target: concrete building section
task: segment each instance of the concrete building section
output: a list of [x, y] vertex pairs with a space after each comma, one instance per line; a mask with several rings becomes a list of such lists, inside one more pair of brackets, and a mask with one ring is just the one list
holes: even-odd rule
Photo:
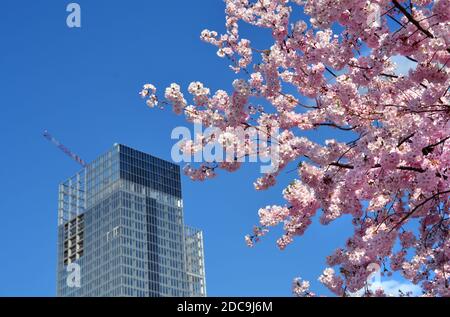
[[[81, 172], [60, 185], [59, 196], [58, 227], [58, 277], [57, 296], [135, 296], [139, 297], [180, 296], [206, 296], [206, 289], [203, 244], [203, 236], [202, 231], [185, 226], [184, 219], [179, 166], [123, 145], [115, 144], [112, 149], [85, 167]], [[68, 268], [74, 262], [80, 269], [80, 287], [70, 287], [68, 281], [73, 273]]]

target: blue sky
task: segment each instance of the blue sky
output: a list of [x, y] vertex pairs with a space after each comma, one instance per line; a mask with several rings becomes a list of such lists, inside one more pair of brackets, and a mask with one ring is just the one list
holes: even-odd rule
[[[0, 121], [2, 153], [0, 157], [1, 192], [0, 207], [0, 296], [54, 296], [56, 283], [57, 184], [78, 171], [80, 167], [41, 136], [46, 128], [87, 162], [108, 150], [116, 141], [170, 161], [170, 151], [175, 141], [170, 139], [171, 129], [186, 123], [168, 111], [150, 111], [137, 94], [143, 83], [151, 82], [161, 89], [175, 81], [186, 87], [190, 81], [200, 80], [213, 90], [221, 88], [229, 89], [235, 76], [228, 68], [227, 62], [216, 56], [214, 47], [199, 41], [199, 34], [205, 28], [223, 32], [224, 18], [222, 0], [168, 1], [135, 0], [131, 1], [78, 1], [82, 9], [82, 29], [69, 29], [66, 25], [66, 6], [70, 1], [31, 1], [3, 0], [0, 15], [0, 36], [2, 43], [0, 54]], [[217, 179], [203, 183], [193, 182], [183, 176], [183, 188], [186, 223], [204, 230], [208, 295], [216, 296], [290, 296], [292, 278], [299, 276], [312, 281], [312, 289], [318, 293], [329, 294], [316, 280], [325, 267], [325, 257], [352, 233], [348, 218], [343, 218], [324, 228], [315, 223], [306, 234], [282, 252], [277, 249], [275, 242], [281, 231], [275, 230], [252, 250], [245, 245], [244, 237], [258, 221], [257, 210], [261, 207], [282, 202], [281, 191], [296, 174], [283, 174], [277, 186], [266, 192], [255, 192], [252, 183], [258, 176], [259, 167], [254, 164], [233, 174], [221, 173]], [[267, 31], [253, 35], [257, 47], [265, 48]], [[315, 141], [337, 135], [326, 132], [309, 134]]]

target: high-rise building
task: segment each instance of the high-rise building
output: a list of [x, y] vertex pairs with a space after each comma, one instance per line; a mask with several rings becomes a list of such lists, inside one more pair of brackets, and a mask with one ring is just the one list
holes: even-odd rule
[[206, 296], [205, 275], [202, 232], [184, 225], [181, 187], [179, 166], [123, 145], [115, 144], [112, 149], [94, 161], [74, 176], [61, 184], [59, 190], [57, 296], [135, 296], [139, 297], [178, 296]]

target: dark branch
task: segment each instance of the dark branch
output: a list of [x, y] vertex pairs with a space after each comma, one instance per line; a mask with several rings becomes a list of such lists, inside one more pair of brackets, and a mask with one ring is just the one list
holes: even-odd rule
[[406, 58], [411, 61], [418, 63], [419, 62], [415, 59], [409, 56], [403, 56]]
[[[423, 169], [419, 167], [405, 166], [399, 166], [395, 169], [406, 171], [411, 171], [415, 172], [422, 173], [426, 172], [426, 169]], [[330, 166], [334, 166], [347, 169], [354, 169], [354, 167], [353, 165], [336, 162], [334, 162], [329, 164]], [[377, 164], [373, 166], [371, 167], [373, 168], [381, 168], [382, 166], [381, 164]]]
[[418, 29], [430, 38], [434, 38], [434, 36], [427, 30], [423, 28], [417, 20], [401, 5], [399, 3], [397, 0], [394, 0], [392, 1], [394, 5], [408, 20], [410, 22], [415, 25]]
[[406, 215], [389, 231], [391, 232], [402, 225], [405, 221], [411, 217], [416, 211], [428, 202], [441, 195], [445, 194], [450, 193], [450, 190], [446, 190], [448, 191], [439, 192], [421, 202], [420, 204], [416, 206]]
[[425, 156], [433, 152], [435, 147], [439, 145], [444, 143], [446, 140], [450, 139], [450, 136], [447, 137], [433, 144], [429, 145], [428, 146], [423, 148], [422, 151], [423, 155], [425, 155]]
[[342, 127], [333, 123], [317, 123], [313, 125], [316, 126], [328, 126], [336, 128], [340, 130], [346, 131], [350, 131], [355, 129], [357, 127]]
[[397, 146], [398, 147], [399, 147], [404, 143], [406, 142], [415, 135], [415, 132], [407, 136], [400, 140]]
[[325, 67], [325, 68], [330, 74], [336, 78], [338, 76], [326, 66]]
[[[397, 0], [392, 0], [392, 1], [394, 5], [408, 20], [410, 22], [417, 27], [417, 29], [424, 33], [427, 37], [432, 39], [435, 38], [433, 34], [428, 30], [422, 27], [419, 21], [418, 21], [413, 17], [411, 13], [406, 10]], [[445, 50], [450, 53], [450, 47]]]

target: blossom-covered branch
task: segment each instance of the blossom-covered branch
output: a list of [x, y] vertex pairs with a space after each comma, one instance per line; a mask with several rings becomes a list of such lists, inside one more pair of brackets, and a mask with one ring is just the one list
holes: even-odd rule
[[[201, 34], [202, 40], [215, 46], [219, 57], [228, 59], [237, 77], [230, 93], [220, 89], [213, 94], [201, 82], [193, 82], [188, 88], [192, 102], [188, 101], [176, 83], [165, 90], [164, 98], [158, 97], [154, 85], [146, 85], [141, 93], [149, 106], [171, 106], [176, 114], [185, 114], [187, 121], [218, 128], [212, 139], [237, 147], [237, 157], [248, 155], [256, 140], [241, 142], [232, 134], [232, 129], [240, 127], [247, 130], [257, 126], [269, 131], [276, 127], [281, 131], [275, 141], [278, 145], [277, 170], [262, 176], [254, 182], [256, 190], [265, 190], [273, 186], [281, 172], [291, 163], [298, 164], [298, 175], [282, 193], [286, 203], [281, 205], [270, 205], [259, 210], [260, 223], [246, 239], [249, 246], [258, 241], [274, 226], [283, 225], [284, 233], [277, 242], [283, 250], [297, 237], [303, 235], [316, 217], [324, 226], [345, 215], [351, 216], [354, 229], [345, 245], [327, 258], [328, 267], [319, 279], [336, 295], [345, 296], [365, 288], [366, 296], [386, 295], [381, 291], [373, 292], [366, 287], [370, 264], [382, 265], [387, 275], [397, 271], [413, 283], [421, 286], [425, 296], [450, 296], [449, 280], [450, 274], [449, 196], [450, 180], [450, 101], [448, 97], [450, 48], [450, 0], [378, 0], [364, 1], [342, 0], [225, 0], [226, 28], [223, 34], [206, 29]], [[232, 172], [244, 166], [239, 161], [187, 167], [185, 172], [193, 179], [204, 180], [216, 176], [219, 169]], [[252, 40], [241, 36], [240, 27], [242, 23], [270, 30], [273, 42], [269, 47], [257, 49], [252, 47]], [[317, 144], [302, 135], [303, 131], [325, 129], [337, 129], [355, 139], [348, 144], [336, 138]], [[294, 294], [302, 296], [313, 296], [307, 281], [296, 279], [293, 284]], [[399, 56], [414, 63], [407, 72], [400, 72], [395, 62]], [[186, 143], [183, 149], [198, 151], [207, 140], [201, 140], [200, 144]], [[304, 18], [296, 21], [291, 13], [303, 7]]]

